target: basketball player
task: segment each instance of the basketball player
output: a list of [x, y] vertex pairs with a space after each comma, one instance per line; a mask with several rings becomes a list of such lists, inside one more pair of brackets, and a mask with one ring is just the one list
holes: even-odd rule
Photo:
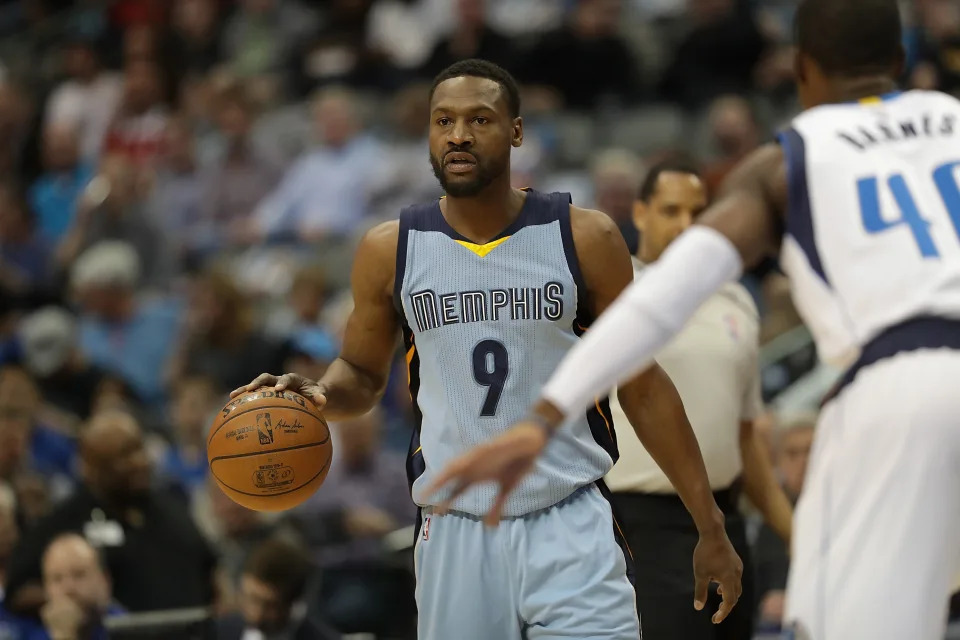
[[[729, 282], [702, 305], [676, 338], [655, 356], [657, 362], [675, 384], [697, 438], [717, 504], [724, 513], [727, 534], [744, 564], [742, 601], [753, 603], [753, 579], [745, 523], [738, 506], [740, 492], [745, 493], [784, 540], [789, 539], [792, 514], [791, 504], [775, 479], [769, 458], [753, 431], [753, 422], [762, 410], [759, 379], [758, 312], [749, 294], [739, 283]], [[693, 595], [687, 575], [689, 559], [698, 538], [696, 528], [667, 477], [629, 430], [619, 399], [611, 397], [611, 409], [621, 456], [606, 478], [623, 531], [632, 550], [636, 571], [637, 604], [642, 616], [644, 640], [742, 640], [753, 636], [753, 606], [738, 606], [720, 625], [711, 625], [709, 612], [690, 608]], [[649, 169], [635, 201], [633, 220], [640, 233], [640, 245], [634, 263], [635, 277], [642, 278], [645, 270], [656, 262], [668, 247], [708, 206], [707, 188], [696, 169], [684, 162], [666, 161]]]
[[822, 359], [849, 366], [822, 411], [804, 493], [797, 506], [786, 616], [795, 623], [796, 636], [813, 640], [939, 640], [943, 635], [950, 582], [960, 568], [960, 347], [960, 102], [942, 93], [895, 90], [904, 62], [897, 0], [801, 0], [797, 12], [797, 87], [805, 110], [775, 144], [759, 148], [730, 175], [721, 196], [617, 302], [559, 367], [525, 422], [456, 461], [434, 478], [439, 486], [453, 479], [461, 490], [483, 480], [499, 481], [503, 493], [517, 484], [564, 421], [618, 381], [641, 371], [709, 296], [776, 248], [792, 284], [796, 306], [813, 332]]
[[[414, 499], [422, 508], [422, 522], [415, 550], [420, 637], [432, 640], [548, 639], [559, 638], [637, 640], [639, 629], [633, 590], [627, 577], [628, 563], [614, 536], [618, 529], [600, 481], [617, 455], [607, 400], [596, 398], [588, 411], [576, 413], [513, 497], [495, 505], [510, 521], [498, 528], [486, 528], [481, 517], [493, 505], [495, 486], [479, 486], [459, 494], [443, 512], [435, 508], [446, 496], [428, 499], [425, 489], [445, 463], [514, 423], [581, 332], [632, 280], [629, 254], [615, 224], [603, 213], [571, 207], [569, 195], [514, 190], [510, 186], [510, 152], [524, 141], [517, 86], [506, 71], [483, 60], [453, 64], [435, 79], [430, 104], [430, 158], [447, 198], [404, 210], [399, 219], [371, 229], [358, 247], [352, 279], [355, 307], [346, 330], [341, 355], [317, 383], [289, 373], [281, 378], [265, 374], [235, 393], [268, 385], [297, 391], [311, 398], [331, 421], [369, 412], [384, 390], [398, 329], [402, 329], [417, 425], [407, 463]], [[645, 445], [677, 487], [701, 534], [694, 556], [695, 579], [704, 593], [711, 578], [722, 583], [725, 599], [715, 617], [726, 617], [739, 595], [742, 566], [724, 532], [722, 515], [713, 499], [697, 444], [673, 385], [656, 369], [620, 387], [636, 408], [629, 416]]]

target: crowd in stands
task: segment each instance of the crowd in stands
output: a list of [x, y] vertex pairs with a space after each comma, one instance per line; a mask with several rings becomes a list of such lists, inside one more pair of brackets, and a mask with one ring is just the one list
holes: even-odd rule
[[[408, 547], [394, 534], [413, 524], [416, 512], [405, 487], [404, 452], [413, 422], [401, 353], [381, 408], [349, 423], [334, 425], [335, 459], [323, 490], [291, 513], [272, 515], [248, 511], [227, 499], [207, 475], [205, 433], [227, 392], [267, 370], [319, 377], [334, 358], [351, 303], [347, 286], [353, 248], [362, 232], [410, 204], [441, 196], [427, 155], [428, 92], [432, 76], [455, 60], [480, 56], [506, 66], [523, 85], [525, 142], [513, 155], [514, 185], [572, 193], [575, 204], [602, 209], [617, 222], [633, 251], [638, 240], [630, 212], [646, 166], [672, 154], [695, 159], [714, 193], [731, 167], [783, 125], [798, 108], [791, 85], [793, 0], [0, 0], [0, 640], [103, 637], [103, 616], [207, 606], [222, 638], [333, 638], [342, 633], [369, 633], [381, 638], [409, 638], [415, 619]], [[777, 405], [776, 396], [818, 366], [807, 341], [792, 349], [800, 324], [775, 263], [744, 277], [764, 317], [763, 342], [777, 346], [763, 373], [771, 454], [790, 496], [797, 497], [809, 451], [817, 393]], [[960, 93], [960, 5], [954, 0], [903, 0], [907, 30], [904, 86]], [[770, 531], [755, 530], [761, 589], [757, 599], [763, 631], [779, 628], [788, 555]]]

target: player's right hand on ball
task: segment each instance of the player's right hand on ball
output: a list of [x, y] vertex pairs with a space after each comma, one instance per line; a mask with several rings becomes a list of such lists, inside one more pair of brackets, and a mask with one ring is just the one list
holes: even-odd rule
[[288, 390], [299, 394], [312, 401], [321, 410], [327, 402], [324, 389], [317, 382], [294, 373], [289, 373], [278, 376], [264, 372], [248, 384], [231, 391], [230, 398], [266, 387], [272, 387], [277, 391]]

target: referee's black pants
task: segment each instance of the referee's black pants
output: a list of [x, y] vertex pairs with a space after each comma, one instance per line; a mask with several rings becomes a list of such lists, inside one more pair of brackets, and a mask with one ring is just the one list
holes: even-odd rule
[[643, 640], [749, 640], [753, 634], [754, 610], [754, 575], [747, 542], [744, 518], [736, 508], [737, 488], [714, 493], [716, 502], [725, 515], [726, 531], [744, 566], [742, 582], [743, 591], [737, 605], [725, 621], [718, 625], [712, 624], [711, 619], [722, 599], [712, 584], [706, 606], [700, 611], [694, 610], [694, 579], [692, 567], [693, 552], [699, 538], [694, 522], [678, 497], [673, 495], [630, 493], [613, 493], [612, 499], [635, 562], [637, 604], [640, 617]]

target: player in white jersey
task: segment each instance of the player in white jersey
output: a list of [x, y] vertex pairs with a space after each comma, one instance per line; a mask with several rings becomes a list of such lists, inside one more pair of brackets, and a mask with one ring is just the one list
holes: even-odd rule
[[641, 370], [710, 295], [751, 265], [779, 249], [782, 264], [791, 280], [796, 306], [814, 333], [822, 359], [849, 367], [822, 410], [805, 490], [797, 507], [786, 613], [796, 637], [812, 640], [932, 640], [942, 638], [949, 591], [960, 567], [960, 353], [960, 101], [936, 92], [895, 93], [904, 60], [897, 0], [802, 0], [797, 11], [797, 86], [805, 111], [776, 143], [760, 148], [731, 174], [717, 202], [614, 304], [560, 365], [525, 422], [453, 462], [436, 479], [437, 485], [495, 480], [508, 493], [569, 412], [582, 409], [594, 395]]

